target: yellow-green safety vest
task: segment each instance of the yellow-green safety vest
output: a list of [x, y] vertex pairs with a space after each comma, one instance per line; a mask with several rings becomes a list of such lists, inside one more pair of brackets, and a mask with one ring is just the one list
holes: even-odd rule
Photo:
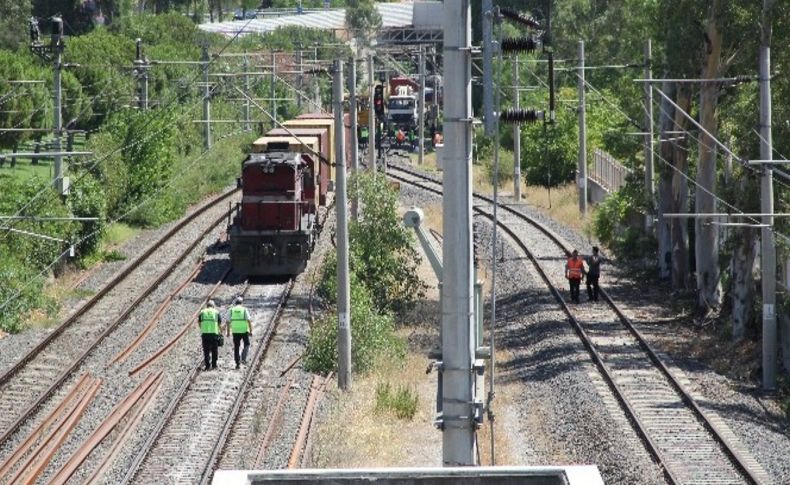
[[200, 311], [199, 317], [201, 332], [203, 334], [220, 334], [219, 323], [219, 312], [213, 308], [206, 308]]
[[241, 306], [235, 306], [230, 309], [230, 320], [231, 332], [236, 334], [241, 333], [248, 333], [249, 329], [248, 322], [246, 316], [246, 311], [245, 307]]

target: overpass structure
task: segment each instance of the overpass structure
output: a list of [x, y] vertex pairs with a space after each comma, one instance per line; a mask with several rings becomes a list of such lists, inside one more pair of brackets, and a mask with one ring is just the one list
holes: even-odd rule
[[[392, 3], [377, 3], [376, 7], [382, 17], [382, 28], [378, 31], [377, 41], [379, 45], [401, 45], [434, 43], [442, 41], [442, 3], [438, 1], [420, 1], [416, 2]], [[317, 11], [310, 11], [300, 14], [295, 11], [290, 15], [283, 15], [245, 20], [238, 20], [213, 23], [204, 23], [198, 26], [201, 30], [231, 36], [238, 35], [264, 35], [281, 27], [294, 26], [334, 31], [337, 35], [342, 35], [346, 32], [344, 7]]]

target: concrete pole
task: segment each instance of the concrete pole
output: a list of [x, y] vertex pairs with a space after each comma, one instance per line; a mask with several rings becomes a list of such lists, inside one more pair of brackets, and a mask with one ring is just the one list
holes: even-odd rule
[[[357, 101], [356, 96], [356, 60], [352, 57], [349, 61], [348, 88], [350, 93], [349, 97], [350, 137], [349, 141], [350, 145], [351, 166], [353, 175], [356, 175], [359, 167], [358, 142], [357, 132], [358, 126]], [[355, 189], [351, 203], [351, 213], [354, 220], [358, 219], [358, 195]]]
[[245, 95], [244, 106], [244, 118], [245, 122], [244, 126], [246, 131], [251, 131], [250, 116], [250, 109], [251, 105], [249, 95], [250, 97], [250, 88], [249, 67], [249, 60], [245, 51], [245, 55], [243, 61], [244, 74], [243, 78], [244, 82], [244, 91]]
[[[317, 74], [313, 76], [313, 81], [315, 104], [317, 106], [322, 106], [320, 92], [320, 82]], [[318, 55], [317, 57], [318, 48], [314, 46], [314, 52], [313, 65], [314, 69], [318, 69]]]
[[271, 53], [271, 69], [272, 67], [270, 85], [271, 107], [271, 111], [273, 118], [273, 128], [276, 128], [277, 122], [277, 113], [276, 90], [276, 54], [273, 50]]
[[[645, 217], [645, 229], [647, 233], [651, 233], [653, 229], [654, 201], [655, 192], [654, 171], [654, 152], [653, 143], [654, 135], [653, 112], [653, 92], [651, 83], [644, 83], [645, 97], [645, 136], [644, 147], [645, 169], [644, 182], [645, 180], [645, 191], [650, 201], [650, 208], [649, 212]], [[645, 79], [652, 79], [652, 43], [649, 38], [645, 43], [644, 52], [645, 61], [644, 74]]]
[[343, 101], [343, 86], [342, 61], [336, 59], [334, 63], [333, 84], [333, 105], [335, 128], [336, 185], [337, 243], [337, 266], [338, 288], [337, 302], [338, 322], [338, 385], [341, 390], [349, 390], [351, 386], [351, 322], [350, 299], [349, 264], [349, 248], [347, 218], [347, 206], [346, 169], [344, 143]]
[[[520, 133], [520, 126], [517, 122], [513, 127], [513, 139], [514, 161], [514, 197], [517, 201], [521, 201], [521, 190], [520, 186], [521, 176], [521, 156]], [[517, 111], [520, 107], [519, 74], [519, 61], [518, 56], [515, 56], [513, 62], [514, 97], [514, 107]]]
[[[54, 149], [54, 153], [61, 153], [63, 129], [62, 112], [62, 83], [61, 79], [62, 67], [62, 57], [64, 46], [62, 39], [63, 26], [62, 21], [59, 17], [54, 17], [53, 22], [55, 32], [53, 32], [54, 50]], [[59, 154], [54, 156], [54, 178], [57, 190], [61, 195], [65, 195], [68, 191], [68, 182], [64, 180], [63, 167], [63, 156]]]
[[298, 49], [296, 53], [297, 58], [296, 61], [298, 66], [297, 85], [297, 89], [299, 93], [296, 98], [297, 109], [300, 114], [302, 111], [302, 95], [304, 87], [303, 85], [304, 81], [303, 68], [303, 58], [302, 47], [299, 43]]
[[368, 88], [369, 111], [368, 116], [368, 128], [369, 132], [368, 141], [368, 162], [370, 170], [376, 171], [376, 150], [375, 146], [376, 134], [376, 116], [373, 108], [374, 86], [374, 63], [373, 54], [372, 52], [368, 54], [367, 60], [368, 80], [369, 85]]
[[136, 58], [134, 63], [136, 69], [140, 92], [140, 97], [138, 103], [139, 110], [148, 110], [148, 66], [144, 58], [143, 52], [142, 41], [140, 38], [136, 38]]
[[420, 89], [418, 101], [418, 141], [419, 145], [418, 158], [418, 162], [421, 166], [424, 162], [425, 148], [424, 143], [425, 111], [425, 94], [426, 84], [425, 57], [424, 46], [421, 45], [419, 49], [419, 79]]
[[586, 160], [587, 156], [586, 135], [586, 113], [585, 90], [584, 53], [584, 41], [578, 41], [579, 70], [578, 91], [579, 139], [578, 181], [579, 193], [579, 207], [583, 215], [587, 215], [587, 165]]
[[[770, 226], [761, 228], [761, 271], [763, 308], [762, 309], [762, 328], [763, 332], [762, 351], [762, 381], [764, 390], [775, 390], [777, 385], [777, 375], [778, 333], [775, 307], [776, 297], [776, 250], [773, 229], [773, 216], [762, 216], [762, 223]], [[760, 136], [761, 134], [760, 159], [772, 160], [772, 124], [770, 80], [770, 56], [771, 22], [769, 13], [773, 0], [763, 0], [762, 36], [759, 56]], [[773, 185], [773, 167], [769, 164], [764, 164], [761, 179], [761, 213], [766, 214], [774, 214]]]
[[204, 143], [205, 150], [211, 149], [212, 145], [211, 122], [211, 103], [210, 98], [211, 96], [209, 80], [209, 65], [210, 61], [208, 49], [208, 45], [204, 44], [202, 48], [203, 76], [204, 91], [203, 108]]
[[485, 133], [489, 137], [494, 136], [493, 88], [493, 0], [482, 0], [482, 29], [483, 51], [483, 121]]
[[472, 371], [474, 355], [475, 332], [472, 227], [472, 120], [471, 97], [471, 39], [470, 0], [457, 0], [444, 3], [444, 54], [445, 68], [444, 127], [445, 143], [443, 179], [443, 266], [444, 270], [441, 325], [442, 357], [443, 462], [444, 466], [474, 465], [476, 454], [474, 411], [474, 381]]

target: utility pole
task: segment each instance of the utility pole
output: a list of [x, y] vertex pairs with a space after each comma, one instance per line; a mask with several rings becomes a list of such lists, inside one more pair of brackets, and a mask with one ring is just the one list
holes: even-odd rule
[[346, 169], [344, 143], [343, 100], [343, 86], [342, 61], [335, 59], [333, 75], [333, 104], [335, 128], [336, 187], [337, 241], [337, 266], [338, 288], [337, 302], [338, 322], [338, 387], [343, 390], [349, 390], [351, 386], [351, 323], [350, 300], [348, 232], [347, 217], [347, 204]]
[[[513, 127], [513, 139], [514, 161], [514, 197], [516, 201], [521, 201], [521, 189], [520, 187], [521, 173], [520, 125], [516, 122]], [[513, 60], [514, 97], [514, 110], [520, 110], [519, 70], [519, 60], [517, 55]]]
[[[62, 56], [65, 46], [63, 40], [63, 20], [59, 17], [53, 17], [52, 22], [53, 30], [51, 34], [52, 47], [54, 51], [54, 125], [55, 134], [54, 147], [54, 152], [61, 152], [63, 128], [62, 117], [62, 84], [61, 77], [63, 65], [62, 60]], [[54, 174], [57, 188], [59, 193], [63, 195], [67, 194], [69, 190], [68, 185], [68, 180], [63, 177], [62, 155], [58, 154], [54, 156]]]
[[[776, 298], [776, 250], [773, 229], [773, 218], [770, 214], [774, 214], [773, 187], [773, 167], [769, 164], [764, 164], [761, 179], [761, 211], [764, 215], [761, 222], [768, 227], [761, 227], [761, 271], [763, 308], [762, 309], [762, 328], [763, 332], [762, 355], [763, 390], [775, 390], [777, 385], [776, 375], [778, 336], [775, 306]], [[760, 136], [760, 157], [764, 160], [772, 160], [772, 113], [770, 83], [770, 48], [772, 32], [771, 15], [774, 0], [763, 0], [761, 43], [759, 55]]]
[[243, 60], [244, 77], [243, 75], [244, 82], [244, 91], [245, 95], [244, 106], [244, 118], [245, 122], [244, 126], [246, 131], [251, 131], [250, 114], [250, 89], [249, 66], [249, 60], [246, 51]]
[[211, 121], [211, 93], [209, 81], [209, 67], [210, 61], [208, 45], [204, 43], [202, 47], [202, 53], [201, 60], [203, 64], [203, 80], [204, 88], [203, 111], [204, 139], [204, 146], [205, 150], [210, 150], [212, 146]]
[[[303, 82], [304, 78], [303, 71], [303, 60], [302, 45], [298, 43], [296, 54], [296, 62], [298, 67], [297, 84], [297, 89], [299, 93], [303, 93]], [[296, 96], [297, 109], [300, 114], [302, 111], [302, 94]]]
[[475, 434], [477, 413], [475, 400], [473, 371], [476, 335], [474, 307], [471, 170], [472, 165], [471, 40], [470, 0], [444, 1], [444, 50], [446, 89], [444, 112], [445, 149], [442, 180], [444, 193], [443, 202], [443, 269], [441, 335], [442, 347], [441, 380], [442, 386], [440, 427], [443, 431], [443, 465], [448, 466], [476, 465], [476, 447]]
[[271, 56], [271, 83], [270, 87], [271, 103], [271, 111], [273, 118], [273, 128], [276, 128], [277, 124], [277, 112], [276, 89], [276, 52], [272, 49]]
[[136, 41], [136, 58], [134, 62], [136, 72], [139, 85], [140, 94], [139, 101], [139, 109], [144, 111], [148, 109], [148, 71], [149, 65], [143, 54], [142, 40], [139, 37]]
[[[653, 226], [654, 205], [655, 197], [654, 166], [654, 153], [653, 142], [654, 136], [653, 113], [653, 96], [652, 83], [644, 83], [645, 95], [645, 145], [644, 143], [645, 173], [644, 177], [645, 183], [645, 191], [650, 202], [650, 206], [648, 212], [645, 217], [645, 230], [648, 234], [652, 232]], [[647, 39], [644, 49], [645, 64], [644, 73], [645, 79], [652, 79], [652, 44], [651, 39]]]
[[368, 129], [369, 133], [368, 138], [368, 159], [369, 169], [375, 172], [377, 168], [376, 165], [376, 115], [375, 115], [373, 102], [374, 98], [374, 62], [373, 53], [369, 52], [367, 59], [368, 81]]
[[[320, 92], [320, 84], [318, 75], [313, 75], [315, 104], [318, 106], [322, 106]], [[318, 69], [318, 56], [317, 54], [318, 50], [317, 46], [314, 46], [313, 54], [314, 52], [313, 61], [314, 69]]]
[[[349, 139], [352, 173], [357, 176], [358, 168], [358, 139], [357, 135], [358, 121], [356, 91], [356, 60], [352, 57], [349, 61], [349, 71], [348, 78], [349, 100], [350, 135]], [[358, 215], [358, 194], [355, 188], [351, 203], [351, 212], [353, 220], [357, 221]]]
[[578, 183], [579, 191], [579, 205], [581, 213], [586, 216], [587, 212], [587, 166], [586, 159], [587, 155], [586, 136], [586, 113], [585, 90], [584, 53], [584, 42], [579, 40], [578, 45], [579, 67], [578, 93], [579, 137]]
[[483, 122], [485, 134], [490, 137], [494, 136], [494, 124], [493, 89], [493, 49], [493, 0], [482, 0], [482, 19], [483, 53]]
[[424, 46], [420, 45], [419, 50], [419, 86], [418, 121], [418, 141], [419, 145], [418, 158], [418, 162], [420, 165], [424, 164], [424, 158], [425, 148], [424, 144], [425, 108], [425, 94], [426, 84], [425, 57]]

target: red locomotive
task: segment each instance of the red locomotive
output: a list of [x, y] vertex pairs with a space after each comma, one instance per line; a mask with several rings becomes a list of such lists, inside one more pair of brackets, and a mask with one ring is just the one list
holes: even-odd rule
[[236, 206], [230, 230], [230, 256], [233, 269], [239, 274], [251, 276], [268, 275], [294, 275], [303, 271], [309, 259], [317, 229], [318, 208], [326, 205], [329, 186], [333, 177], [331, 166], [333, 162], [331, 146], [333, 127], [317, 114], [314, 118], [302, 119], [284, 123], [285, 128], [272, 130], [253, 143], [252, 151], [243, 162], [240, 180], [242, 191], [242, 202]]

